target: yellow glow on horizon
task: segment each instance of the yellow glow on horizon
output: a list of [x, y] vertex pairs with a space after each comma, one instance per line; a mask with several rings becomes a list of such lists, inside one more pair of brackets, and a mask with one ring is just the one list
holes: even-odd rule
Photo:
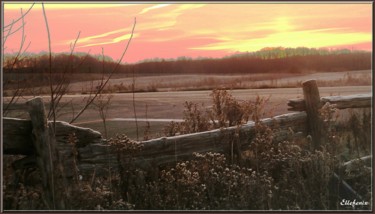
[[239, 40], [224, 41], [200, 47], [194, 47], [190, 49], [199, 50], [205, 50], [209, 51], [216, 50], [241, 51], [245, 52], [248, 51], [255, 51], [265, 47], [276, 47], [280, 46], [285, 47], [303, 47], [318, 48], [323, 47], [336, 46], [348, 44], [354, 44], [371, 41], [372, 35], [367, 33], [334, 33], [324, 32], [327, 31], [323, 29], [321, 30], [304, 31], [296, 32], [283, 32], [272, 34], [266, 37], [254, 39], [244, 40], [239, 41]]
[[[266, 47], [308, 47], [312, 48], [329, 47], [352, 47], [362, 49], [371, 49], [372, 37], [372, 3], [366, 3], [280, 3], [252, 3], [166, 2], [107, 2], [103, 1], [95, 2], [83, 2], [45, 1], [44, 5], [47, 13], [51, 34], [53, 50], [57, 52], [65, 49], [75, 41], [77, 32], [82, 32], [76, 44], [77, 48], [81, 47], [80, 51], [91, 50], [96, 53], [101, 53], [101, 48], [108, 48], [105, 53], [114, 58], [122, 52], [122, 45], [128, 38], [132, 27], [127, 25], [136, 17], [137, 22], [134, 31], [136, 38], [132, 43], [133, 51], [129, 56], [131, 61], [136, 61], [145, 58], [162, 57], [169, 58], [184, 56], [224, 56], [231, 52], [239, 52], [256, 51]], [[38, 52], [46, 49], [46, 32], [42, 9], [42, 1], [37, 1], [24, 19], [25, 27], [26, 42], [31, 41], [29, 52]], [[21, 7], [24, 14], [30, 9], [33, 1], [13, 1], [9, 0], [2, 3], [4, 9], [2, 18], [7, 31], [15, 23], [12, 30], [21, 29]], [[18, 51], [22, 30], [11, 35], [6, 42], [7, 52]]]
[[280, 18], [276, 18], [275, 23], [275, 28], [277, 31], [284, 32], [288, 31], [293, 30], [293, 26], [290, 23], [287, 17], [278, 17]]

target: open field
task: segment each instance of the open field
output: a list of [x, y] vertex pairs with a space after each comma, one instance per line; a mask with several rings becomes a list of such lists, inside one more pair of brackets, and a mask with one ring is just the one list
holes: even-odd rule
[[[136, 114], [139, 119], [138, 124], [140, 128], [139, 132], [140, 140], [142, 138], [146, 121], [150, 122], [151, 133], [154, 133], [153, 137], [157, 136], [156, 133], [161, 132], [163, 127], [170, 121], [174, 119], [182, 119], [184, 106], [183, 105], [185, 101], [189, 101], [200, 104], [203, 103], [204, 107], [208, 108], [212, 105], [210, 95], [211, 91], [207, 90], [203, 91], [184, 91], [135, 93]], [[135, 128], [133, 106], [131, 93], [115, 93], [110, 95], [112, 96], [107, 114], [108, 137], [114, 136], [117, 132], [127, 134], [130, 138], [135, 138]], [[258, 95], [262, 97], [269, 97], [269, 101], [265, 108], [266, 113], [266, 117], [287, 113], [287, 101], [291, 99], [303, 97], [302, 88], [284, 88], [282, 89], [248, 89], [234, 90], [230, 91], [234, 97], [240, 100], [254, 100]], [[83, 100], [89, 95], [65, 95], [61, 104], [67, 104], [60, 112], [64, 114], [59, 114], [58, 120], [68, 121], [72, 118], [73, 112], [76, 113], [84, 103]], [[372, 93], [372, 86], [343, 86], [341, 87], [320, 87], [320, 96], [349, 95], [355, 94]], [[92, 128], [103, 133], [103, 126], [97, 109], [90, 107], [74, 124], [84, 127]], [[21, 113], [20, 109], [24, 109], [24, 103], [32, 97], [21, 97], [15, 106], [15, 110], [11, 111], [7, 116], [14, 117], [28, 118], [27, 112]], [[44, 102], [48, 102], [49, 96], [43, 96]], [[9, 98], [5, 97], [3, 102], [6, 103]], [[129, 118], [126, 120], [118, 118], [120, 118]], [[147, 107], [147, 118], [146, 115], [146, 105]], [[151, 120], [153, 119], [163, 119], [161, 120]]]
[[[181, 91], [204, 90], [211, 90], [215, 88], [240, 89], [284, 88], [300, 87], [301, 82], [310, 79], [317, 79], [319, 86], [348, 86], [371, 85], [372, 75], [372, 70], [359, 70], [357, 71], [331, 72], [303, 73], [296, 74], [288, 73], [264, 73], [242, 74], [230, 74], [226, 75], [214, 74], [197, 74], [175, 75], [156, 75], [139, 76], [135, 75], [134, 79], [135, 83], [135, 91], [140, 92], [150, 92]], [[69, 85], [68, 94], [87, 94], [100, 83], [100, 80], [90, 81], [86, 79], [101, 79], [101, 74], [71, 74], [70, 76], [72, 83]], [[128, 93], [132, 91], [133, 78], [131, 74], [114, 74], [105, 89], [106, 93]], [[24, 91], [25, 95], [42, 94], [48, 93], [49, 87], [31, 87]], [[22, 83], [27, 87], [32, 85], [39, 77], [25, 74], [29, 82]], [[7, 88], [17, 87], [9, 85], [4, 92], [4, 96], [8, 96], [12, 93]]]
[[[302, 82], [309, 79], [317, 79], [322, 85], [327, 86], [360, 85], [371, 85], [372, 74], [371, 70], [363, 70], [361, 71], [331, 72], [323, 72], [303, 74], [281, 73], [267, 73], [245, 74], [223, 75], [208, 75], [204, 74], [190, 75], [166, 75], [144, 76], [136, 76], [135, 79], [136, 90], [143, 91], [169, 91], [192, 90], [207, 90], [220, 87], [233, 89], [262, 88], [274, 88], [299, 87]], [[130, 92], [133, 79], [133, 77], [123, 77], [119, 75], [109, 81], [108, 90], [116, 92]], [[71, 93], [75, 93], [84, 92], [90, 89], [92, 85], [97, 85], [97, 82], [85, 81], [87, 82], [74, 83], [70, 85], [70, 89]], [[362, 82], [351, 82], [347, 82], [350, 80], [359, 80]]]
[[[326, 197], [331, 193], [336, 194], [336, 189], [330, 190], [331, 177], [340, 162], [351, 163], [359, 157], [370, 157], [371, 138], [370, 111], [353, 110], [358, 116], [353, 117], [351, 110], [340, 111], [340, 116], [349, 116], [344, 128], [339, 128], [340, 134], [330, 130], [334, 127], [329, 119], [327, 124], [323, 124], [327, 133], [327, 152], [308, 152], [310, 140], [298, 137], [290, 141], [286, 140], [281, 143], [273, 143], [277, 130], [258, 126], [256, 131], [257, 137], [252, 139], [250, 147], [240, 151], [241, 159], [236, 160], [229, 148], [222, 154], [217, 153], [195, 154], [192, 160], [177, 163], [170, 166], [152, 166], [153, 171], [142, 171], [131, 162], [124, 162], [137, 153], [139, 147], [120, 151], [121, 147], [115, 147], [125, 160], [118, 160], [122, 169], [127, 167], [129, 174], [109, 173], [109, 179], [96, 181], [94, 176], [88, 181], [80, 181], [79, 186], [87, 183], [88, 191], [73, 187], [73, 196], [78, 196], [79, 200], [73, 198], [71, 204], [82, 209], [83, 205], [91, 208], [91, 204], [107, 204], [104, 193], [118, 194], [121, 201], [133, 202], [136, 209], [165, 209], [164, 204], [171, 198], [184, 198], [188, 201], [172, 202], [172, 208], [175, 204], [179, 210], [182, 204], [199, 200], [204, 208], [215, 199], [197, 197], [203, 195], [209, 195], [223, 198], [235, 205], [241, 196], [246, 203], [258, 200], [262, 193], [271, 193], [266, 196], [274, 201], [266, 202], [276, 209], [317, 209], [317, 204], [325, 209], [343, 209], [336, 206], [342, 199]], [[98, 109], [92, 106], [73, 124], [94, 129], [102, 133], [109, 144], [122, 141], [124, 146], [132, 145], [128, 138], [141, 141], [164, 136], [164, 127], [171, 121], [182, 121], [185, 101], [201, 104], [200, 109], [212, 107], [211, 90], [169, 91], [126, 93], [110, 93], [100, 95], [103, 101], [110, 99], [105, 130]], [[288, 112], [287, 100], [304, 97], [301, 85], [297, 87], [252, 89], [236, 89], [227, 91], [238, 101], [247, 100], [254, 101], [258, 96], [269, 98], [264, 108], [260, 106], [266, 113], [260, 117], [270, 117]], [[343, 180], [349, 181], [349, 187], [359, 192], [363, 200], [369, 201], [372, 197], [370, 168], [366, 163], [358, 162], [355, 166], [343, 175]], [[83, 105], [90, 95], [77, 93], [78, 94], [66, 94], [61, 101], [62, 108], [57, 110], [57, 120], [70, 121]], [[367, 84], [356, 86], [319, 86], [320, 96], [348, 95], [372, 93], [372, 86]], [[5, 183], [8, 208], [15, 201], [25, 200], [19, 196], [15, 197], [11, 190], [13, 157], [6, 157]], [[11, 117], [28, 118], [25, 102], [34, 96], [21, 96], [7, 116]], [[295, 81], [324, 78], [323, 76], [293, 77]], [[222, 140], [228, 143], [237, 141], [236, 136], [229, 135]], [[302, 193], [317, 202], [312, 204], [299, 197]], [[147, 203], [159, 197], [161, 201], [150, 207]], [[42, 96], [48, 110], [49, 96]], [[182, 179], [188, 175], [200, 175], [196, 178]], [[137, 126], [135, 121], [133, 105], [135, 105], [137, 117]], [[329, 78], [329, 74], [326, 79], [317, 82], [337, 81]], [[8, 103], [11, 97], [3, 97], [4, 104]], [[133, 196], [128, 198], [117, 193], [123, 193]], [[128, 137], [114, 137], [117, 134], [124, 134]], [[236, 165], [243, 159], [242, 168]], [[202, 137], [195, 141], [202, 145]], [[154, 149], [158, 157], [161, 151]], [[165, 178], [172, 175], [177, 177], [170, 177], [171, 182]], [[209, 163], [210, 174], [206, 167]], [[165, 144], [162, 138], [161, 142], [164, 148]], [[138, 186], [138, 180], [144, 182]], [[298, 204], [289, 208], [289, 204]], [[31, 193], [36, 190], [26, 189]], [[228, 197], [228, 190], [233, 191]], [[265, 209], [256, 207], [250, 209]], [[195, 191], [199, 194], [191, 195]], [[163, 207], [157, 207], [159, 203]]]
[[[139, 139], [141, 139], [148, 121], [150, 125], [149, 132], [155, 137], [162, 135], [164, 126], [172, 120], [181, 120], [183, 116], [184, 105], [185, 101], [202, 104], [204, 108], [208, 108], [212, 105], [210, 95], [213, 88], [228, 88], [232, 95], [239, 100], [254, 100], [258, 96], [270, 98], [265, 108], [266, 117], [287, 113], [287, 100], [303, 97], [301, 82], [311, 79], [317, 79], [321, 96], [344, 95], [371, 93], [372, 89], [371, 84], [372, 70], [362, 70], [360, 71], [332, 72], [326, 72], [302, 74], [280, 73], [260, 74], [210, 75], [164, 75], [138, 76], [134, 77], [136, 90], [135, 97], [135, 104], [139, 130]], [[103, 96], [103, 101], [111, 97], [106, 117], [108, 137], [114, 136], [118, 133], [124, 133], [135, 140], [136, 136], [136, 127], [133, 108], [133, 96], [131, 92], [132, 76], [125, 77], [119, 74], [115, 74], [108, 84], [106, 92]], [[61, 102], [62, 108], [58, 110], [58, 120], [69, 121], [83, 106], [88, 96], [87, 92], [99, 82], [81, 81], [70, 84], [68, 94], [64, 96]], [[73, 124], [94, 129], [104, 133], [103, 122], [100, 117], [98, 109], [92, 106]], [[6, 116], [13, 117], [28, 118], [27, 113], [22, 110], [25, 102], [34, 96], [22, 96]], [[4, 93], [4, 104], [8, 103], [11, 98]], [[82, 74], [77, 74], [77, 80], [82, 80]], [[43, 99], [48, 102], [49, 96], [44, 95]], [[43, 90], [48, 92], [48, 88]]]

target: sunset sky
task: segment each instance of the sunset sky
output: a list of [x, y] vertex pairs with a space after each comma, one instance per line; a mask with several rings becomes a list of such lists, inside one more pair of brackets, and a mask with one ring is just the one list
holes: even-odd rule
[[[358, 50], [372, 50], [372, 2], [336, 2], [326, 3], [318, 2], [314, 4], [310, 2], [295, 3], [233, 2], [220, 2], [216, 3], [208, 2], [185, 3], [167, 2], [148, 3], [136, 2], [130, 3], [112, 2], [112, 4], [105, 2], [83, 3], [65, 2], [55, 3], [47, 2], [44, 4], [51, 35], [52, 52], [67, 52], [80, 31], [80, 36], [76, 46], [75, 52], [89, 52], [93, 54], [101, 54], [103, 49], [105, 54], [116, 60], [120, 57], [130, 36], [134, 20], [136, 18], [134, 36], [123, 62], [133, 63], [144, 59], [161, 58], [169, 59], [184, 56], [195, 58], [200, 57], [223, 57], [237, 52], [256, 51], [266, 47], [277, 47], [346, 48]], [[47, 29], [45, 25], [41, 3], [37, 2], [25, 17], [25, 46], [29, 45], [28, 52], [35, 52], [48, 51]], [[32, 4], [23, 4], [12, 2], [3, 2], [3, 26], [3, 35], [7, 35], [11, 23], [21, 16], [21, 7], [24, 14]], [[21, 39], [22, 31], [18, 31], [8, 37], [4, 45], [5, 52], [12, 53], [18, 51]], [[12, 26], [12, 31], [18, 29], [23, 22], [19, 21]]]

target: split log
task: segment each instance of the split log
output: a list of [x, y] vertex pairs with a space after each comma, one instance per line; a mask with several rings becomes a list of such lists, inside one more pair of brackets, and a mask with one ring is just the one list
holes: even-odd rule
[[[343, 198], [347, 200], [363, 200], [363, 197], [350, 186], [345, 180], [345, 175], [341, 177], [338, 174], [334, 173], [330, 180], [330, 187], [333, 194], [333, 195], [337, 195], [341, 198]], [[348, 169], [352, 168], [356, 169], [358, 167], [357, 163], [364, 164], [368, 169], [368, 171], [371, 171], [372, 157], [372, 155], [368, 155], [360, 158], [349, 161], [344, 163], [340, 166], [339, 171], [344, 172]], [[338, 173], [341, 174], [343, 173]]]
[[372, 159], [372, 155], [368, 155], [360, 158], [354, 159], [344, 163], [340, 166], [340, 170], [343, 172], [345, 172], [347, 170], [351, 171], [352, 170], [358, 170], [358, 165], [362, 165], [363, 164], [365, 168], [366, 168], [370, 171], [371, 171]]
[[334, 196], [339, 197], [334, 199], [336, 200], [339, 199], [353, 200], [357, 200], [362, 201], [363, 199], [363, 197], [357, 192], [344, 180], [338, 175], [338, 174], [334, 173], [333, 174], [329, 181], [329, 186], [331, 197]]
[[54, 136], [54, 130], [51, 123], [48, 123], [46, 118], [44, 106], [42, 98], [38, 97], [31, 100], [27, 101], [28, 110], [30, 115], [32, 126], [32, 140], [35, 151], [36, 163], [39, 169], [42, 179], [43, 193], [43, 198], [50, 209], [57, 210], [65, 209], [66, 190], [67, 184], [65, 180], [65, 176], [63, 174], [63, 169], [59, 157]]
[[[146, 169], [151, 166], [167, 164], [173, 163], [177, 161], [190, 159], [193, 152], [223, 152], [227, 150], [228, 144], [224, 144], [233, 136], [236, 131], [237, 127], [231, 127], [223, 129], [217, 129], [199, 133], [154, 139], [140, 142], [144, 144], [143, 148], [136, 157], [135, 165], [138, 167]], [[118, 164], [115, 151], [102, 139], [100, 133], [92, 130], [73, 126], [63, 122], [56, 122], [56, 135], [57, 145], [59, 152], [62, 157], [64, 167], [68, 169], [71, 164], [69, 162], [72, 158], [72, 146], [67, 142], [69, 133], [75, 133], [78, 141], [83, 142], [81, 147], [77, 147], [78, 153], [77, 162], [80, 175], [82, 175], [84, 179], [92, 176], [95, 171], [95, 175], [108, 175], [108, 170], [117, 170]], [[268, 125], [272, 128], [277, 130], [275, 133], [275, 140], [284, 140], [291, 136], [290, 129], [295, 133], [306, 133], [306, 113], [302, 112], [296, 112], [265, 119], [261, 120], [263, 124]], [[254, 134], [255, 122], [250, 122], [241, 126], [239, 133], [241, 145], [244, 148], [249, 145]], [[29, 145], [30, 139], [22, 138], [24, 141], [12, 144], [8, 142], [4, 145], [20, 145]], [[69, 177], [73, 175], [69, 170], [65, 170], [67, 176]], [[4, 123], [7, 123], [14, 120], [7, 118]], [[10, 149], [3, 148], [5, 152]], [[21, 151], [19, 147], [15, 151]]]
[[[335, 108], [339, 109], [356, 108], [367, 108], [372, 106], [372, 95], [370, 94], [357, 94], [359, 95], [339, 96], [335, 96], [321, 97], [320, 102], [322, 107], [327, 101], [331, 104], [336, 104]], [[292, 99], [288, 101], [288, 106], [291, 107], [287, 109], [290, 111], [304, 111], [306, 110], [306, 106], [304, 100], [305, 99]]]
[[355, 164], [359, 162], [363, 162], [365, 165], [370, 166], [371, 166], [372, 160], [372, 155], [367, 155], [369, 156], [366, 156], [356, 159], [346, 162], [343, 165], [342, 163], [342, 167], [347, 168], [345, 167], [350, 167]]
[[118, 171], [118, 163], [117, 159], [116, 152], [110, 145], [101, 143], [96, 143], [94, 144], [90, 144], [85, 147], [78, 148], [78, 166], [80, 174], [85, 180], [92, 177], [95, 172], [96, 175], [105, 176], [109, 175], [109, 171]]
[[[209, 131], [178, 136], [160, 138], [147, 141], [143, 141], [144, 145], [142, 151], [138, 154], [146, 160], [157, 165], [161, 165], [177, 161], [183, 160], [190, 157], [195, 152], [224, 152], [228, 146], [225, 142], [228, 142], [228, 137], [232, 139], [236, 131], [237, 127], [231, 127], [223, 129], [217, 129]], [[306, 133], [306, 113], [301, 112], [299, 113], [291, 113], [261, 120], [263, 124], [267, 125], [273, 129], [278, 129], [275, 133], [275, 140], [278, 141], [284, 140], [290, 136], [290, 130], [296, 133], [301, 132]], [[239, 134], [241, 147], [244, 148], [250, 145], [251, 140], [255, 133], [255, 122], [250, 122], [240, 127]]]
[[[32, 142], [32, 124], [30, 120], [19, 119], [15, 118], [3, 117], [3, 153], [6, 155], [30, 155], [35, 153], [34, 148]], [[103, 141], [101, 133], [88, 128], [84, 128], [72, 125], [66, 122], [60, 121], [56, 121], [55, 128], [56, 126], [56, 131], [55, 136], [59, 151], [64, 151], [65, 146], [68, 142], [68, 135], [74, 133], [76, 137], [78, 142], [77, 147], [83, 147], [89, 144], [101, 143]]]
[[35, 153], [35, 151], [32, 142], [32, 124], [30, 120], [25, 120], [21, 119], [4, 117], [3, 120], [3, 153], [11, 155], [31, 155]]
[[307, 116], [308, 129], [308, 133], [310, 134], [312, 138], [313, 144], [315, 150], [319, 150], [322, 142], [322, 132], [321, 125], [322, 127], [322, 122], [319, 116], [319, 110], [321, 107], [319, 91], [317, 85], [316, 80], [309, 80], [302, 83], [304, 97]]
[[[191, 159], [194, 152], [200, 153], [209, 152], [226, 152], [228, 147], [228, 139], [232, 139], [237, 131], [237, 127], [228, 127], [230, 128], [217, 129], [198, 133], [169, 137], [164, 137], [141, 142], [143, 146], [142, 150], [134, 156], [134, 162], [135, 166], [147, 171], [155, 166], [160, 166], [172, 164], [178, 161]], [[115, 151], [107, 145], [99, 144], [91, 144], [87, 146], [79, 149], [79, 168], [82, 174], [88, 176], [92, 175], [95, 170], [97, 174], [108, 173], [109, 170], [118, 167]], [[293, 136], [291, 130], [295, 133], [306, 133], [306, 113], [300, 112], [298, 113], [291, 113], [261, 120], [264, 125], [267, 125], [273, 129], [278, 129], [275, 133], [275, 141], [281, 141]], [[241, 126], [239, 130], [240, 144], [243, 149], [250, 145], [251, 140], [255, 133], [255, 122], [250, 122]]]
[[[69, 135], [74, 134], [77, 140], [76, 146], [79, 151], [78, 158], [86, 158], [91, 155], [94, 156], [91, 160], [86, 162], [84, 161], [78, 165], [79, 172], [86, 177], [91, 174], [96, 168], [99, 174], [107, 174], [108, 164], [109, 162], [111, 168], [117, 167], [117, 161], [115, 164], [114, 153], [107, 154], [109, 146], [104, 145], [103, 144], [103, 139], [100, 133], [91, 129], [87, 128], [78, 127], [62, 121], [56, 121], [55, 127], [56, 131], [55, 136], [56, 144], [62, 162], [66, 177], [73, 177], [75, 173], [72, 167], [73, 163], [73, 147], [74, 145], [69, 143]], [[24, 155], [31, 156], [36, 153], [32, 141], [32, 124], [30, 120], [25, 120], [13, 118], [4, 118], [3, 122], [4, 126], [3, 143], [3, 153], [6, 155]], [[29, 167], [31, 163], [35, 163], [37, 162], [30, 157], [25, 158], [32, 161], [25, 161], [22, 159], [14, 163], [14, 167], [18, 169]], [[105, 157], [95, 157], [101, 152], [105, 153]], [[102, 149], [103, 145], [106, 148]], [[100, 158], [104, 160], [99, 161]]]

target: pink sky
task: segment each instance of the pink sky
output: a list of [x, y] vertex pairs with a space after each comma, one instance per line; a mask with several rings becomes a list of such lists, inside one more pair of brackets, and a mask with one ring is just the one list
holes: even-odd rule
[[[220, 57], [229, 55], [236, 52], [256, 51], [265, 47], [307, 47], [311, 48], [332, 47], [367, 50], [372, 50], [372, 2], [316, 3], [264, 3], [260, 2], [222, 3], [194, 3], [158, 2], [158, 4], [134, 3], [123, 3], [109, 4], [105, 2], [84, 3], [64, 2], [57, 3], [45, 2], [45, 8], [50, 29], [53, 52], [68, 52], [71, 44], [77, 36], [81, 32], [76, 48], [76, 52], [86, 52], [90, 50], [90, 54], [101, 54], [103, 47], [104, 53], [115, 60], [119, 58], [129, 38], [134, 18], [137, 20], [134, 36], [123, 62], [131, 63], [150, 58], [176, 58], [182, 56], [193, 57]], [[37, 53], [48, 50], [47, 34], [41, 4], [37, 2], [25, 18], [25, 44], [31, 43], [27, 51]], [[5, 26], [21, 16], [21, 9], [25, 13], [31, 5], [13, 2], [3, 2], [4, 14], [2, 14]], [[8, 38], [4, 44], [5, 52], [11, 53], [18, 51], [21, 38], [21, 30]], [[11, 29], [15, 30], [20, 26], [21, 22], [17, 22]]]

